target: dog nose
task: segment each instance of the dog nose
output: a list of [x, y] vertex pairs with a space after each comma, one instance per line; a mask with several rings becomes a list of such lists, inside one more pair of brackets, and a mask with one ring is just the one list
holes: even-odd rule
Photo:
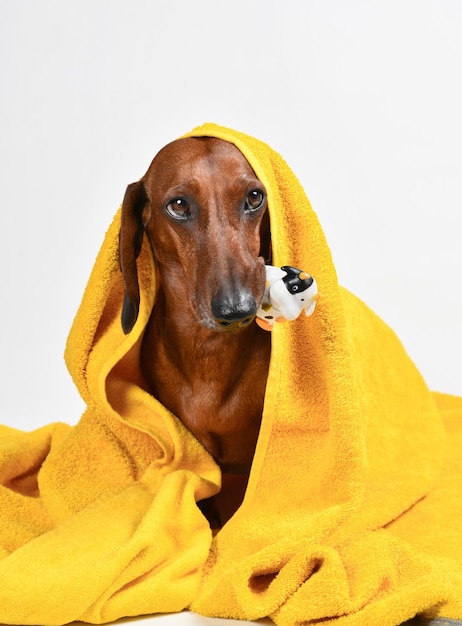
[[217, 294], [213, 297], [211, 307], [212, 313], [215, 320], [224, 330], [231, 330], [246, 327], [254, 320], [257, 310], [256, 302], [254, 298], [250, 293], [246, 294], [239, 293], [235, 295], [227, 294]]

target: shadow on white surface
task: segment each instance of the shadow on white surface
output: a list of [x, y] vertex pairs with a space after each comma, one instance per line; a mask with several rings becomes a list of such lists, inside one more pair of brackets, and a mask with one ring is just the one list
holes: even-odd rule
[[[124, 618], [108, 624], [119, 625], [126, 625], [138, 624], [142, 626], [150, 625], [155, 626], [228, 626], [250, 624], [264, 626], [274, 626], [274, 622], [268, 618], [261, 619], [256, 621], [248, 621], [229, 619], [204, 617], [192, 612], [186, 611], [181, 613], [165, 614], [161, 614], [132, 618]], [[462, 621], [444, 618], [436, 618], [429, 621], [419, 617], [416, 617], [398, 626], [457, 626], [462, 625]], [[68, 626], [88, 626], [87, 622], [73, 622]], [[1, 623], [0, 626], [8, 626]]]
[[[268, 618], [263, 619], [256, 621], [246, 621], [230, 619], [214, 618], [204, 617], [193, 612], [185, 611], [186, 612], [171, 614], [162, 614], [133, 618], [128, 618], [119, 620], [113, 624], [128, 624], [126, 625], [138, 624], [141, 626], [146, 626], [150, 625], [155, 626], [231, 626], [241, 624], [255, 624], [263, 626], [274, 626], [274, 622]], [[71, 626], [89, 626], [83, 622], [74, 622]]]

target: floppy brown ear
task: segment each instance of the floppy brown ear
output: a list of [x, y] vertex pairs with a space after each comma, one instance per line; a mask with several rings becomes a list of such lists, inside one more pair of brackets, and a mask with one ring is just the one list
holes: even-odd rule
[[121, 318], [122, 327], [125, 335], [131, 331], [138, 317], [140, 298], [136, 260], [140, 253], [144, 234], [143, 211], [149, 201], [142, 180], [128, 186], [123, 200], [121, 218], [121, 224], [119, 236], [119, 256], [124, 285], [124, 299]]
[[272, 247], [271, 238], [270, 223], [269, 214], [267, 210], [263, 217], [262, 222], [260, 228], [260, 256], [262, 256], [266, 264], [272, 264]]

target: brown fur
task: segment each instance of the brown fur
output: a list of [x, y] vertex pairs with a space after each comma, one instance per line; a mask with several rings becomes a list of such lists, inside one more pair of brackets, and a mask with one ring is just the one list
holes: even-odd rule
[[[122, 321], [125, 332], [130, 332], [138, 313], [139, 295], [135, 263], [145, 231], [152, 247], [161, 278], [161, 287], [144, 335], [141, 352], [141, 367], [150, 392], [179, 418], [211, 454], [223, 470], [223, 488], [218, 500], [222, 522], [232, 514], [243, 495], [254, 453], [260, 426], [270, 353], [270, 333], [262, 331], [253, 321], [265, 287], [264, 261], [269, 257], [269, 224], [265, 189], [239, 150], [230, 143], [213, 138], [184, 138], [171, 143], [160, 151], [141, 180], [129, 186], [123, 204], [120, 240], [120, 255], [126, 293]], [[234, 495], [234, 501], [227, 499], [227, 486]]]

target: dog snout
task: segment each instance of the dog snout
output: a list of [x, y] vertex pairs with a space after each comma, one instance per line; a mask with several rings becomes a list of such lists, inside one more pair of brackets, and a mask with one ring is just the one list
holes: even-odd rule
[[234, 330], [248, 326], [255, 318], [257, 310], [257, 305], [254, 296], [249, 292], [224, 293], [220, 291], [212, 298], [211, 309], [215, 322], [224, 330]]

